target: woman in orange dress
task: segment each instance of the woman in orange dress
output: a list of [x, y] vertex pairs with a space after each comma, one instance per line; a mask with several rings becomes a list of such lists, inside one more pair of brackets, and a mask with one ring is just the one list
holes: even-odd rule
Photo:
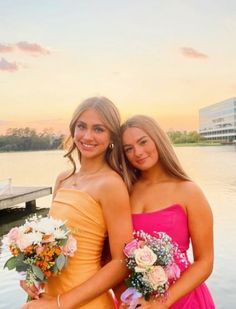
[[[114, 300], [109, 290], [121, 281], [127, 274], [126, 266], [123, 262], [124, 257], [122, 251], [124, 244], [132, 238], [132, 229], [131, 218], [127, 188], [121, 176], [125, 171], [125, 166], [121, 148], [120, 135], [120, 120], [118, 111], [112, 102], [103, 97], [93, 97], [82, 102], [75, 111], [70, 124], [70, 130], [72, 143], [66, 155], [73, 164], [73, 171], [64, 172], [58, 176], [55, 187], [53, 201], [49, 214], [56, 218], [65, 220], [77, 242], [77, 250], [73, 257], [69, 257], [67, 267], [57, 276], [49, 279], [45, 287], [46, 293], [38, 299], [35, 287], [28, 288], [24, 281], [20, 284], [32, 296], [36, 299], [22, 305], [21, 309], [76, 309], [80, 308], [87, 309], [106, 309], [115, 308]], [[104, 245], [104, 241], [108, 236], [111, 255], [111, 259], [105, 266], [101, 267], [101, 258]], [[81, 168], [77, 171], [76, 162], [72, 155], [74, 151], [79, 158]]]

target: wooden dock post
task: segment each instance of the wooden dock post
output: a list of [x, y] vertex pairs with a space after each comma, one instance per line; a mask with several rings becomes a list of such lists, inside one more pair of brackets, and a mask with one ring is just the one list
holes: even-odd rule
[[52, 194], [52, 188], [50, 187], [11, 187], [11, 193], [5, 194], [0, 195], [0, 210], [12, 207], [21, 203], [25, 203], [26, 207], [26, 210], [30, 212], [36, 210], [36, 199], [42, 197]]

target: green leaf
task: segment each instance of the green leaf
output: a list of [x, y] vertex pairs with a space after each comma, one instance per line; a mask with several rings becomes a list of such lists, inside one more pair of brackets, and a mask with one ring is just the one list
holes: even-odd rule
[[44, 275], [40, 268], [34, 265], [32, 265], [32, 270], [35, 276], [41, 281], [45, 280], [44, 279]]
[[16, 267], [16, 271], [19, 272], [26, 272], [28, 268], [29, 270], [30, 266], [30, 265], [23, 263], [20, 265], [17, 264]]
[[60, 239], [58, 242], [59, 245], [61, 246], [65, 246], [65, 245], [67, 242], [67, 238], [63, 239]]
[[16, 258], [16, 271], [19, 272], [23, 272], [27, 271], [28, 268], [30, 268], [30, 265], [25, 263], [24, 260], [25, 257], [23, 253], [19, 253], [17, 257]]
[[58, 268], [56, 264], [54, 264], [52, 268], [52, 272], [55, 273], [57, 273], [59, 269]]
[[19, 266], [21, 266], [24, 262], [24, 254], [23, 253], [19, 253], [17, 257], [16, 258], [16, 267]]
[[57, 257], [56, 262], [57, 268], [60, 270], [63, 268], [66, 262], [66, 258], [65, 257], [62, 253]]
[[11, 270], [15, 268], [16, 266], [16, 257], [12, 256], [14, 257], [12, 257], [6, 261], [5, 265], [4, 266], [5, 269], [7, 266], [8, 270]]

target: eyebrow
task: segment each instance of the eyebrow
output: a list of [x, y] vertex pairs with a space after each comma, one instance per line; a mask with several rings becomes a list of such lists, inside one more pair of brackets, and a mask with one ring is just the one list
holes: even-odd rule
[[[106, 128], [107, 127], [103, 124], [101, 123], [97, 123], [99, 124], [94, 124], [91, 126], [96, 127], [97, 126]], [[81, 120], [77, 120], [76, 124], [79, 123], [84, 124], [82, 125], [87, 125], [87, 123]]]
[[[145, 135], [137, 139], [136, 143], [140, 142], [143, 138], [147, 138], [148, 136]], [[124, 144], [123, 147], [132, 146], [131, 144]]]

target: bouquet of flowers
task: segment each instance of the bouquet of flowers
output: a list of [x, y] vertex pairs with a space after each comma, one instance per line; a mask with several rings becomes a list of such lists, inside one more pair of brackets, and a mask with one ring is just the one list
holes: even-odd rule
[[37, 217], [36, 215], [30, 219], [26, 220], [25, 224], [19, 227], [13, 227], [3, 239], [3, 243], [7, 245], [12, 255], [5, 263], [4, 268], [7, 267], [9, 270], [14, 269], [22, 275], [22, 273], [28, 285], [35, 284], [37, 287], [42, 282], [46, 281], [51, 275], [59, 274], [62, 268], [66, 265], [68, 256], [72, 256], [76, 249], [76, 241], [73, 237], [63, 221], [55, 219], [52, 217]]
[[154, 237], [142, 231], [134, 232], [134, 239], [125, 246], [124, 251], [126, 257], [126, 265], [131, 271], [129, 277], [125, 280], [125, 284], [129, 287], [121, 296], [121, 301], [129, 305], [128, 309], [132, 309], [136, 307], [138, 298], [143, 297], [148, 300], [152, 297], [160, 298], [164, 301], [167, 294], [168, 287], [178, 279], [181, 273], [179, 266], [181, 264], [186, 267], [188, 262], [184, 254], [181, 253], [177, 244], [173, 242], [170, 236], [163, 232], [154, 232]]

